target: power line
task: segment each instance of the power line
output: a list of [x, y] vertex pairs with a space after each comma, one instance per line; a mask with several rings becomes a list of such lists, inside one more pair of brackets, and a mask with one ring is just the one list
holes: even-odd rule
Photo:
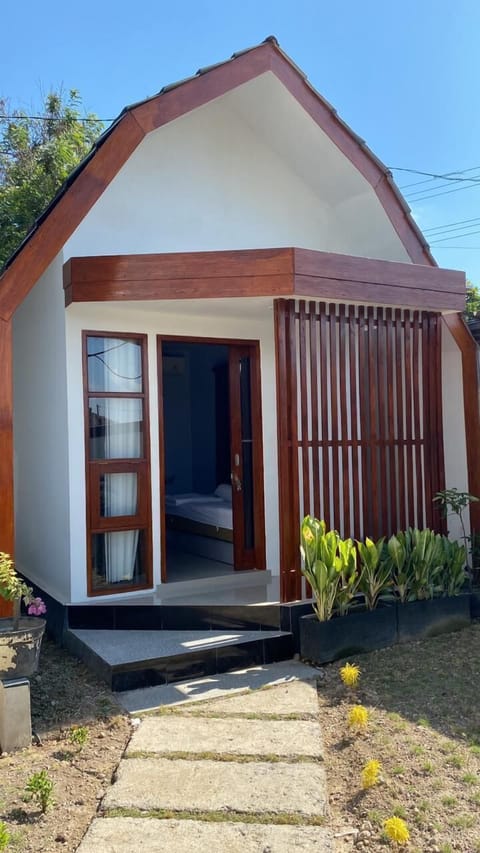
[[432, 246], [438, 243], [442, 243], [454, 239], [460, 239], [466, 236], [472, 236], [480, 233], [480, 230], [471, 231], [458, 235], [457, 234], [457, 238], [451, 237], [453, 236], [444, 237], [438, 240], [431, 241], [430, 244]]
[[[432, 172], [430, 177], [425, 180], [415, 182], [405, 185], [400, 186], [399, 189], [403, 191], [405, 189], [427, 183], [431, 183], [431, 181], [437, 179]], [[476, 166], [468, 169], [446, 173], [440, 177], [444, 179], [448, 178], [454, 175], [460, 175], [465, 174], [472, 171], [475, 171], [480, 168], [480, 166]], [[398, 171], [393, 167], [389, 167], [393, 171]], [[416, 174], [416, 170], [404, 170], [407, 171], [411, 171]]]
[[435, 247], [435, 251], [443, 249], [448, 249], [448, 250], [452, 249], [467, 250], [476, 250], [480, 251], [480, 246], [460, 246], [456, 245], [458, 246], [437, 246]]
[[[480, 182], [480, 176], [477, 180], [476, 177], [470, 178], [461, 178], [449, 177], [458, 174], [464, 174], [469, 171], [472, 171], [480, 167], [479, 166], [466, 170], [461, 171], [463, 172], [452, 172], [441, 174], [427, 172], [399, 167], [387, 167], [392, 171], [398, 171], [427, 176], [431, 179], [444, 180], [456, 182], [458, 181], [473, 182]], [[409, 186], [415, 185], [414, 183]]]
[[480, 217], [476, 218], [458, 221], [439, 226], [434, 226], [427, 228], [422, 229], [423, 233], [430, 232], [436, 230], [443, 230], [452, 226], [459, 226], [468, 223], [480, 221]]
[[[52, 121], [57, 121], [62, 122], [66, 121], [66, 117], [47, 116], [33, 115], [13, 114], [11, 115], [0, 115], [0, 121], [27, 120]], [[115, 120], [110, 118], [86, 117], [70, 117], [68, 121], [89, 122], [97, 122], [110, 123]]]
[[455, 193], [464, 190], [474, 188], [478, 188], [480, 185], [480, 180], [479, 183], [471, 184], [453, 189], [440, 192], [433, 192], [432, 194], [416, 198], [409, 197], [407, 196], [405, 197], [407, 201], [412, 201], [412, 203], [422, 202], [427, 200], [445, 195]]

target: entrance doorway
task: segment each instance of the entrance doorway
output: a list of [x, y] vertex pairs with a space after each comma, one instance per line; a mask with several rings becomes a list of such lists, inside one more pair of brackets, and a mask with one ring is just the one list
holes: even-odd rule
[[159, 413], [160, 427], [161, 473], [162, 583], [224, 575], [237, 571], [265, 569], [265, 549], [259, 345], [254, 342], [162, 336], [158, 340]]

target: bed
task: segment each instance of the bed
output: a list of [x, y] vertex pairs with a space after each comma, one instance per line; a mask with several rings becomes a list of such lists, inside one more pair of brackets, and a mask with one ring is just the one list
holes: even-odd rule
[[165, 502], [167, 541], [180, 549], [212, 559], [231, 564], [233, 563], [233, 518], [231, 496], [231, 486], [227, 484], [220, 484], [213, 494], [190, 493], [174, 495], [166, 495]]

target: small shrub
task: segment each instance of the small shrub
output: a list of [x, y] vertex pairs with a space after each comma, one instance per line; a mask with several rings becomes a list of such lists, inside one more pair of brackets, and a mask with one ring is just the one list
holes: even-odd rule
[[26, 793], [30, 798], [39, 803], [42, 813], [46, 813], [47, 809], [54, 804], [53, 796], [53, 782], [48, 775], [45, 769], [32, 775], [28, 780], [26, 786]]
[[7, 828], [7, 825], [2, 821], [0, 821], [0, 851], [5, 850], [9, 844], [11, 840], [11, 836]]
[[343, 683], [347, 686], [353, 688], [357, 686], [360, 676], [361, 669], [355, 664], [351, 664], [347, 662], [340, 670], [340, 675]]
[[404, 820], [395, 816], [384, 821], [384, 831], [388, 839], [394, 842], [400, 846], [406, 845], [409, 841], [410, 835], [408, 828]]
[[89, 732], [87, 728], [83, 726], [73, 727], [72, 728], [69, 733], [69, 740], [72, 745], [78, 746], [80, 750], [84, 747], [87, 742], [89, 738]]
[[365, 731], [368, 724], [369, 714], [366, 708], [361, 705], [354, 705], [350, 710], [348, 717], [348, 726], [354, 731]]
[[381, 769], [381, 763], [376, 760], [371, 760], [367, 762], [362, 771], [362, 787], [365, 789], [375, 786], [378, 782]]

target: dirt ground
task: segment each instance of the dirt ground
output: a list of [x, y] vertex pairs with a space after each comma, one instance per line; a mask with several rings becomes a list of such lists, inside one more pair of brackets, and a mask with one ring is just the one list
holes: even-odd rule
[[[388, 847], [382, 829], [384, 820], [394, 814], [404, 819], [410, 831], [409, 853], [480, 853], [480, 622], [462, 632], [360, 656], [349, 662], [358, 663], [362, 670], [360, 686], [353, 692], [344, 687], [338, 675], [341, 661], [319, 670], [320, 720], [326, 747], [325, 759], [330, 793], [331, 825], [337, 832], [354, 831], [339, 838], [339, 850], [387, 851]], [[111, 779], [132, 731], [129, 720], [118, 708], [111, 693], [87, 671], [83, 665], [48, 641], [44, 641], [39, 673], [32, 681], [32, 714], [37, 743], [29, 749], [0, 757], [0, 819], [6, 822], [12, 837], [8, 850], [26, 853], [76, 850]], [[37, 803], [25, 801], [25, 786], [30, 776], [44, 768], [53, 782], [55, 804], [42, 816]], [[352, 737], [345, 720], [351, 705], [361, 703], [370, 713], [367, 732]], [[361, 769], [369, 759], [377, 759], [383, 765], [379, 784], [365, 792], [361, 786]], [[86, 730], [84, 745], [71, 742], [75, 726]]]
[[[39, 672], [31, 681], [32, 722], [36, 743], [31, 748], [0, 757], [0, 820], [6, 823], [11, 836], [9, 850], [25, 853], [49, 853], [53, 851], [75, 851], [90, 822], [118, 764], [131, 732], [131, 726], [127, 716], [121, 713], [111, 693], [80, 663], [49, 641], [43, 640]], [[53, 784], [53, 804], [44, 815], [35, 801], [26, 802], [25, 787], [28, 779], [34, 774], [45, 769]], [[80, 735], [71, 734], [80, 727]]]
[[[361, 666], [361, 683], [354, 692], [345, 688], [339, 677], [340, 662], [326, 667], [319, 682], [320, 718], [327, 749], [326, 760], [333, 820], [339, 829], [350, 826], [360, 831], [354, 845], [351, 834], [345, 836], [344, 849], [379, 851], [388, 849], [383, 833], [383, 820], [394, 815], [406, 820], [410, 833], [409, 853], [448, 853], [455, 851], [480, 852], [480, 625], [478, 621], [465, 631], [357, 657], [349, 662]], [[351, 704], [363, 704], [370, 713], [366, 734], [352, 736], [345, 722]], [[382, 769], [379, 785], [362, 791], [361, 769], [370, 758], [381, 761]]]

